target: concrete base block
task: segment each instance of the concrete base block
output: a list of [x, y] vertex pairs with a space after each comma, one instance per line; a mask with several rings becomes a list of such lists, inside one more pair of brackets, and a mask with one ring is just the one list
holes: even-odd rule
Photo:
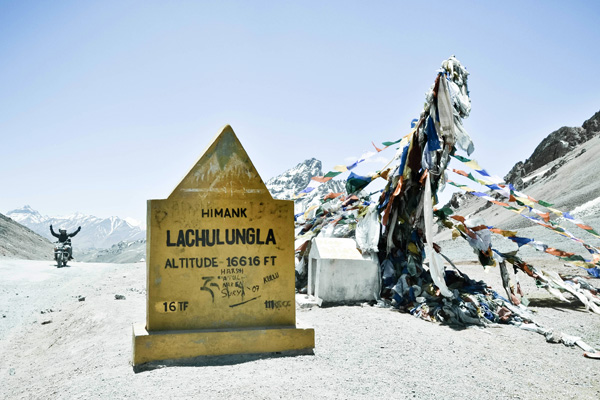
[[343, 238], [317, 238], [313, 242], [309, 255], [307, 295], [314, 297], [317, 302], [336, 303], [356, 302], [374, 300], [378, 298], [380, 291], [379, 264], [376, 256], [361, 254], [356, 247], [355, 239]]
[[314, 329], [299, 329], [295, 327], [277, 327], [222, 330], [172, 331], [148, 332], [143, 324], [133, 324], [133, 366], [154, 361], [183, 359], [203, 356], [212, 356], [242, 354], [255, 354], [307, 350], [312, 350], [314, 346]]

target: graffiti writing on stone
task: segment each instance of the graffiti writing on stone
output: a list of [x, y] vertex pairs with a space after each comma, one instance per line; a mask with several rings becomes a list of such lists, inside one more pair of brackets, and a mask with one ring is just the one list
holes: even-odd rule
[[276, 273], [270, 274], [264, 277], [263, 278], [263, 283], [266, 284], [269, 282], [273, 281], [279, 278], [279, 274], [277, 271]]
[[265, 304], [265, 308], [268, 309], [274, 310], [288, 308], [292, 306], [292, 302], [291, 301], [275, 300], [267, 300], [263, 303]]

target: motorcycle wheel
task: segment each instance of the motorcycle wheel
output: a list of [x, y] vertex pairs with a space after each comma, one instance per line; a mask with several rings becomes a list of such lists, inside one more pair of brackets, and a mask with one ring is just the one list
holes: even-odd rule
[[63, 260], [62, 255], [59, 255], [56, 260], [57, 262], [57, 267], [60, 268], [63, 266]]

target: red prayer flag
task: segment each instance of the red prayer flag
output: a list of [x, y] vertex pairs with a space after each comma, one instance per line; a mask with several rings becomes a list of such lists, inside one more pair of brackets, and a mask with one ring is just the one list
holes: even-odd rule
[[466, 172], [461, 170], [455, 169], [453, 169], [454, 172], [460, 175], [464, 176], [468, 178], [469, 176]]
[[317, 176], [315, 176], [310, 179], [318, 182], [323, 183], [324, 183], [332, 179], [331, 177]]
[[372, 143], [377, 152], [381, 152], [383, 149], [378, 148], [374, 143], [373, 141]]
[[338, 197], [344, 193], [328, 193], [327, 195], [323, 197], [323, 200], [334, 199]]

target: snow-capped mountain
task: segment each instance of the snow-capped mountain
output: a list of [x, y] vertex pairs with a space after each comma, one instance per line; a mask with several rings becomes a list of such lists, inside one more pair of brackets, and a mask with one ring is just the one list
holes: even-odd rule
[[63, 217], [44, 216], [27, 205], [19, 209], [10, 211], [5, 215], [54, 242], [56, 238], [51, 235], [49, 227], [52, 223], [55, 232], [62, 228], [71, 233], [81, 226], [81, 231], [73, 238], [74, 246], [82, 249], [87, 248], [106, 248], [123, 241], [130, 242], [146, 238], [146, 231], [137, 222], [130, 219], [122, 219], [118, 217], [102, 218], [79, 213]]
[[312, 158], [305, 161], [275, 177], [267, 181], [266, 185], [273, 198], [283, 200], [295, 200], [295, 214], [305, 211], [308, 206], [316, 197], [321, 198], [328, 193], [345, 193], [345, 180], [333, 179], [321, 185], [314, 190], [299, 198], [295, 197], [306, 188], [314, 176], [323, 176], [321, 161]]
[[[115, 217], [104, 218], [78, 213], [63, 217], [53, 216], [46, 216], [27, 205], [21, 208], [9, 211], [6, 216], [53, 242], [57, 240], [51, 235], [49, 227], [52, 223], [55, 233], [61, 228], [66, 229], [68, 233], [75, 231], [79, 225], [83, 228], [73, 239], [76, 259], [78, 255], [78, 249], [82, 249], [81, 260], [101, 262], [109, 259], [114, 260], [120, 257], [117, 262], [126, 262], [138, 261], [145, 256], [145, 246], [146, 232], [142, 224], [132, 219]], [[334, 179], [325, 183], [306, 195], [296, 199], [296, 195], [307, 187], [313, 176], [322, 176], [322, 162], [313, 158], [305, 161], [266, 182], [267, 187], [274, 198], [288, 200], [295, 199], [295, 213], [303, 212], [316, 197], [321, 198], [328, 193], [345, 193], [345, 180]], [[125, 259], [120, 253], [131, 253]]]
[[266, 185], [273, 198], [284, 200], [294, 199], [296, 195], [307, 187], [312, 177], [322, 175], [322, 162], [313, 158], [305, 161], [275, 177], [267, 181]]

